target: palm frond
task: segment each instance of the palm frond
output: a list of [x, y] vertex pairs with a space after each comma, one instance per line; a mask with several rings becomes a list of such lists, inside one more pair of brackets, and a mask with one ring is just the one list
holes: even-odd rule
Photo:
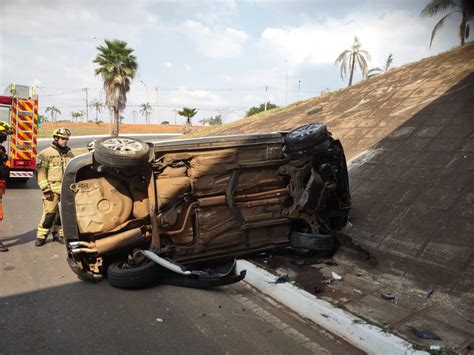
[[420, 16], [425, 17], [430, 17], [440, 12], [441, 12], [459, 7], [459, 6], [455, 1], [451, 0], [432, 0], [431, 2], [427, 4], [423, 10], [421, 11]]
[[457, 11], [453, 12], [452, 12], [446, 15], [438, 21], [434, 27], [431, 35], [430, 44], [430, 49], [432, 45], [432, 43], [437, 32], [443, 25], [444, 24], [444, 20], [449, 16], [456, 12]]
[[384, 72], [388, 71], [393, 61], [393, 55], [391, 52], [388, 57], [385, 64], [384, 68]]

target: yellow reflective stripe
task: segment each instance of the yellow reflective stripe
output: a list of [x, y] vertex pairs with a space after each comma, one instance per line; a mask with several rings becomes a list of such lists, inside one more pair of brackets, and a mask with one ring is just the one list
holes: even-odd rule
[[29, 160], [29, 157], [23, 152], [19, 150], [17, 150], [17, 155], [19, 155], [22, 159], [27, 160]]
[[54, 193], [60, 194], [61, 192], [61, 186], [52, 186], [51, 189]]
[[44, 180], [40, 180], [42, 181], [38, 181], [38, 184], [41, 189], [43, 189], [49, 186], [49, 185], [48, 181]]

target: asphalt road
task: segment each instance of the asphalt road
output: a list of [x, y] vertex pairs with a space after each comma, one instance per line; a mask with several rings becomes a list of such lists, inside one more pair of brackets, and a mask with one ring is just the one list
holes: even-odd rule
[[247, 353], [302, 354], [316, 352], [323, 354], [332, 353], [357, 354], [356, 349], [309, 323], [296, 317], [277, 305], [270, 303], [243, 283], [212, 290], [201, 290], [162, 285], [145, 290], [129, 291], [113, 288], [105, 280], [97, 284], [78, 280], [66, 263], [64, 246], [50, 241], [42, 247], [34, 247], [35, 231], [41, 212], [41, 193], [32, 179], [26, 184], [10, 185], [4, 198], [5, 220], [0, 223], [0, 238], [11, 251], [0, 254], [0, 354], [7, 354], [31, 352], [38, 353], [139, 353], [206, 354]]
[[[145, 141], [155, 142], [156, 141], [172, 138], [176, 137], [176, 135], [168, 135], [164, 134], [160, 135], [153, 134], [147, 135], [142, 135], [136, 136], [132, 134], [127, 136]], [[86, 147], [87, 143], [94, 139], [92, 136], [87, 136], [86, 138], [80, 137], [72, 137], [69, 141], [68, 145], [72, 148], [77, 148]], [[38, 141], [38, 152], [47, 147], [51, 144], [51, 139], [42, 139]]]

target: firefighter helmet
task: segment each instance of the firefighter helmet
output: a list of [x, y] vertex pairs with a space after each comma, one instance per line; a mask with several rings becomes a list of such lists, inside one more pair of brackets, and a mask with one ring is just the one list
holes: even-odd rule
[[67, 139], [71, 136], [71, 132], [69, 129], [65, 128], [58, 128], [54, 130], [53, 135], [52, 133], [53, 138], [57, 137]]
[[10, 134], [12, 133], [12, 129], [9, 123], [8, 123], [4, 121], [0, 121], [0, 133], [6, 134]]

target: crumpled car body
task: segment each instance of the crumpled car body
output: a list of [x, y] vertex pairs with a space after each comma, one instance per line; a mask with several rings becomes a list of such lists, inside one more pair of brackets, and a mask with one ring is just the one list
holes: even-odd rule
[[97, 141], [92, 152], [74, 159], [68, 165], [63, 182], [61, 212], [65, 235], [68, 260], [71, 267], [82, 278], [99, 279], [108, 274], [113, 286], [128, 287], [139, 286], [141, 277], [145, 282], [172, 274], [178, 274], [197, 282], [215, 280], [210, 286], [234, 282], [242, 279], [244, 275], [232, 275], [231, 271], [234, 258], [282, 247], [291, 247], [331, 254], [338, 247], [333, 233], [346, 224], [351, 203], [346, 163], [342, 144], [332, 137], [323, 124], [309, 124], [288, 132], [212, 137], [166, 141], [151, 144], [124, 137], [117, 138], [109, 137]]

